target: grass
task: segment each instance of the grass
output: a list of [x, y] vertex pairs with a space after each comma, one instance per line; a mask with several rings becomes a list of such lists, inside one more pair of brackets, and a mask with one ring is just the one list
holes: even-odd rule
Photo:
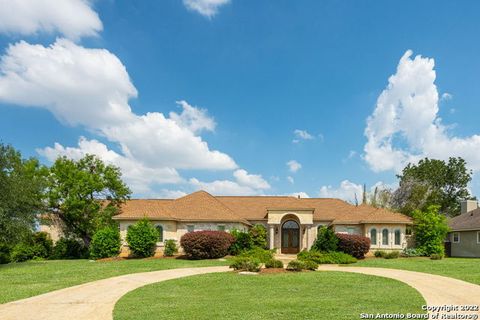
[[132, 259], [130, 260], [95, 262], [87, 260], [67, 260], [45, 261], [33, 261], [3, 265], [0, 265], [0, 281], [1, 285], [0, 296], [0, 303], [12, 301], [87, 282], [125, 274], [160, 270], [177, 268], [227, 265], [229, 262], [216, 260], [196, 260], [196, 261], [177, 259]]
[[354, 265], [351, 266], [356, 267], [377, 267], [399, 269], [422, 272], [440, 275], [458, 279], [480, 285], [480, 259], [470, 258], [445, 258], [441, 260], [432, 260], [428, 258], [420, 257], [414, 258], [383, 259], [379, 258], [369, 258], [360, 261]]
[[426, 302], [417, 291], [403, 283], [390, 279], [359, 274], [353, 274], [338, 272], [305, 272], [250, 276], [244, 276], [233, 273], [223, 273], [202, 275], [167, 281], [145, 286], [128, 293], [117, 302], [114, 311], [114, 320], [141, 319], [209, 319], [359, 319], [361, 313], [422, 313], [420, 306]]

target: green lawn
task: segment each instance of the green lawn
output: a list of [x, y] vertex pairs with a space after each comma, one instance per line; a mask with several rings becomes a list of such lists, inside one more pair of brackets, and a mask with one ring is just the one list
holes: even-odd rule
[[0, 303], [21, 299], [59, 289], [76, 285], [87, 282], [101, 279], [125, 274], [177, 268], [227, 265], [229, 262], [216, 260], [199, 260], [195, 261], [175, 259], [149, 259], [135, 260], [129, 260], [102, 262], [95, 262], [87, 260], [31, 261], [29, 262], [0, 265]]
[[480, 285], [480, 259], [468, 258], [447, 258], [440, 260], [432, 260], [428, 258], [405, 258], [393, 259], [367, 258], [369, 259], [362, 260], [352, 266], [393, 268], [429, 273], [455, 278]]
[[119, 300], [114, 309], [114, 320], [141, 319], [209, 319], [359, 319], [360, 313], [390, 313], [403, 312], [421, 313], [421, 306], [425, 301], [418, 292], [405, 284], [395, 280], [371, 276], [338, 272], [316, 272], [290, 273], [250, 276], [244, 276], [233, 273], [223, 273], [195, 276], [162, 282], [142, 287], [127, 294]]

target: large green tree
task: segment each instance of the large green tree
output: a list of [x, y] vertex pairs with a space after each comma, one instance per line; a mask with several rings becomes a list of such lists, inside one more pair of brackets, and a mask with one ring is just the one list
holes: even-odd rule
[[96, 230], [108, 226], [114, 225], [112, 217], [117, 211], [120, 204], [129, 198], [131, 192], [121, 178], [121, 173], [118, 167], [106, 164], [98, 158], [92, 155], [86, 155], [85, 157], [77, 161], [62, 157], [58, 158], [52, 166], [48, 177], [47, 198], [51, 222], [56, 223], [61, 227], [65, 235], [80, 239], [88, 246]]
[[0, 143], [0, 244], [11, 246], [26, 239], [34, 229], [37, 218], [43, 207], [43, 193], [47, 168], [40, 165], [37, 159], [23, 159], [20, 153], [11, 146]]
[[408, 164], [403, 170], [401, 174], [397, 176], [400, 179], [399, 186], [393, 197], [397, 199], [396, 204], [397, 209], [407, 214], [412, 214], [413, 209], [419, 209], [423, 210], [432, 205], [439, 205], [441, 213], [451, 216], [459, 215], [460, 211], [460, 200], [472, 198], [467, 187], [472, 178], [472, 171], [467, 168], [466, 161], [460, 157], [456, 158], [452, 157], [447, 161], [426, 158], [415, 164]]
[[444, 255], [444, 242], [449, 230], [446, 217], [438, 213], [439, 206], [432, 205], [423, 210], [416, 210], [413, 212], [415, 241], [416, 247], [419, 251], [428, 256], [436, 254]]

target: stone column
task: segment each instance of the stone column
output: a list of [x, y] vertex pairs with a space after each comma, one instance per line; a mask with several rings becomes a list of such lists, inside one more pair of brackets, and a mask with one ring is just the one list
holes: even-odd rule
[[312, 232], [312, 227], [313, 226], [309, 225], [305, 228], [307, 228], [306, 232], [307, 236], [307, 240], [306, 249], [309, 250], [310, 250], [313, 241]]
[[269, 225], [269, 248], [272, 249], [274, 248], [274, 238], [275, 234], [274, 229], [274, 225]]

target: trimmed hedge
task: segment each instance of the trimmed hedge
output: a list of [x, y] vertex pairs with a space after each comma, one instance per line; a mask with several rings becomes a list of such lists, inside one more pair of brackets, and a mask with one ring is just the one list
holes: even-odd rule
[[251, 249], [243, 252], [239, 254], [239, 256], [246, 257], [251, 257], [255, 258], [259, 260], [263, 263], [265, 263], [270, 260], [273, 259], [275, 250], [268, 250], [257, 247], [255, 247]]
[[261, 262], [257, 259], [252, 257], [242, 257], [238, 256], [240, 257], [235, 257], [229, 267], [235, 269], [233, 270], [242, 271], [256, 272], [260, 271], [261, 266]]
[[324, 253], [316, 251], [302, 251], [297, 255], [297, 259], [303, 261], [313, 261], [319, 264], [347, 264], [356, 263], [357, 259], [348, 254], [341, 252], [332, 252]]
[[154, 255], [155, 250], [159, 235], [158, 231], [148, 219], [142, 219], [137, 222], [133, 225], [128, 228], [127, 233], [126, 239], [130, 249], [135, 256], [140, 257], [149, 257]]
[[121, 245], [121, 240], [119, 231], [110, 227], [107, 227], [96, 232], [93, 237], [90, 246], [90, 257], [94, 259], [98, 259], [117, 256], [119, 254]]
[[176, 246], [176, 241], [172, 239], [167, 239], [169, 240], [165, 240], [164, 255], [165, 256], [170, 257], [175, 255], [178, 251], [177, 244]]
[[186, 255], [191, 259], [208, 259], [221, 258], [226, 256], [231, 245], [235, 242], [235, 238], [229, 233], [222, 231], [199, 231], [195, 232], [189, 232], [181, 237], [180, 243]]
[[288, 263], [286, 270], [291, 271], [296, 271], [296, 272], [304, 270], [309, 270], [313, 271], [317, 270], [317, 269], [319, 265], [315, 261], [309, 260], [293, 260]]
[[265, 264], [265, 268], [283, 268], [284, 265], [282, 261], [274, 259], [269, 259]]
[[370, 249], [370, 240], [368, 237], [357, 235], [337, 233], [337, 236], [339, 240], [338, 245], [338, 250], [348, 254], [358, 259], [364, 259], [365, 255]]

